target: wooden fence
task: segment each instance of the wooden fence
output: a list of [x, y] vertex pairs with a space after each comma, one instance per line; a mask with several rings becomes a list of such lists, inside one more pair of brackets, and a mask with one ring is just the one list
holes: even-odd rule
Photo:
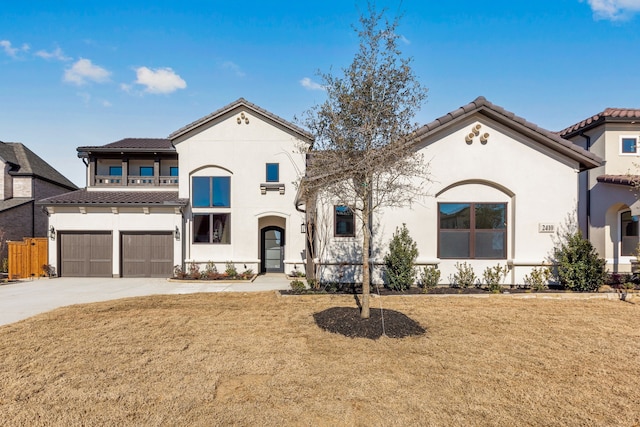
[[47, 238], [25, 238], [22, 242], [12, 241], [7, 242], [8, 250], [8, 275], [10, 280], [15, 279], [20, 279], [46, 276], [47, 272], [42, 268], [48, 264], [48, 243]]

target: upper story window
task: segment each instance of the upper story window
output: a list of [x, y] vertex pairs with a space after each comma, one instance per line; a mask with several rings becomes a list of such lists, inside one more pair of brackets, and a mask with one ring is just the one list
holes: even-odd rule
[[193, 207], [230, 207], [230, 177], [192, 177], [192, 203]]
[[339, 205], [334, 207], [334, 233], [336, 237], [353, 237], [355, 234], [355, 220], [353, 211], [349, 206]]
[[122, 166], [109, 166], [109, 175], [112, 176], [122, 176]]
[[438, 250], [440, 258], [465, 259], [506, 259], [506, 203], [439, 203], [439, 227], [438, 231], [439, 241]]
[[266, 182], [279, 182], [279, 164], [277, 163], [267, 163], [266, 166]]
[[622, 136], [621, 139], [620, 150], [621, 154], [638, 154], [638, 138], [633, 136]]
[[154, 168], [151, 166], [141, 166], [139, 169], [139, 176], [145, 176], [147, 177], [154, 176]]
[[169, 175], [175, 177], [179, 176], [178, 171], [179, 173], [179, 170], [177, 166], [173, 166], [169, 168]]

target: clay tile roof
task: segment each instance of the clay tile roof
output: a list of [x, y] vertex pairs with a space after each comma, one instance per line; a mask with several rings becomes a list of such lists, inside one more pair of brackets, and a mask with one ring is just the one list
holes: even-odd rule
[[617, 185], [630, 186], [635, 186], [640, 184], [640, 175], [601, 175], [597, 177], [597, 181], [601, 183], [613, 184]]
[[54, 205], [104, 205], [115, 206], [134, 205], [138, 206], [151, 205], [174, 206], [185, 206], [189, 203], [187, 199], [179, 199], [177, 191], [149, 191], [145, 192], [133, 191], [87, 191], [85, 188], [75, 191], [51, 197], [38, 201], [37, 204], [49, 206]]
[[159, 138], [126, 138], [121, 140], [100, 146], [84, 146], [76, 148], [78, 152], [89, 152], [126, 151], [176, 151], [169, 139]]
[[481, 96], [473, 101], [451, 112], [446, 114], [423, 126], [416, 131], [416, 141], [421, 140], [436, 131], [444, 125], [455, 120], [461, 119], [477, 112], [481, 112], [491, 118], [521, 132], [527, 133], [532, 137], [549, 147], [580, 162], [583, 168], [591, 168], [601, 165], [602, 159], [596, 155], [585, 150], [575, 144], [562, 138], [558, 135], [524, 119], [505, 109], [490, 102], [485, 97]]
[[610, 121], [619, 122], [627, 122], [631, 123], [640, 120], [640, 109], [607, 108], [603, 111], [585, 119], [556, 133], [564, 138], [569, 137], [577, 133]]
[[297, 134], [303, 139], [308, 141], [312, 141], [313, 137], [309, 132], [282, 118], [242, 98], [239, 99], [181, 128], [169, 135], [169, 139], [174, 140], [179, 137], [235, 109], [240, 107], [244, 107], [251, 110], [260, 115], [279, 124], [284, 127]]

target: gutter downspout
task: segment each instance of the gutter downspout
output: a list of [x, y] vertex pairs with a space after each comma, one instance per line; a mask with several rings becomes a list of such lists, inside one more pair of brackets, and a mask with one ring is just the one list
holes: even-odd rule
[[[587, 218], [586, 229], [586, 235], [585, 237], [588, 241], [590, 238], [591, 210], [591, 203], [590, 172], [589, 168], [586, 172], [586, 179], [587, 183], [586, 194], [586, 214]], [[586, 148], [587, 151], [590, 152], [591, 144], [591, 137], [583, 132], [581, 131], [579, 135], [585, 138]]]

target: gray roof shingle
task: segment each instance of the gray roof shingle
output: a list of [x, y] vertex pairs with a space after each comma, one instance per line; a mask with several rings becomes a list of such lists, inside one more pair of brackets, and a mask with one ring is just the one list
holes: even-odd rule
[[151, 205], [174, 206], [186, 206], [188, 203], [188, 199], [179, 199], [177, 191], [87, 191], [85, 188], [75, 191], [55, 196], [44, 199], [37, 202], [38, 205], [52, 206], [53, 205], [98, 205], [121, 206], [126, 205], [147, 206]]
[[137, 151], [156, 151], [175, 152], [175, 148], [169, 139], [159, 138], [126, 138], [101, 146], [86, 146], [78, 147], [77, 150], [79, 153], [86, 152], [106, 152]]
[[67, 188], [71, 190], [78, 187], [65, 177], [45, 161], [34, 153], [22, 143], [0, 142], [0, 158], [10, 163], [14, 166], [10, 172], [11, 175], [20, 176], [34, 176], [51, 182]]

